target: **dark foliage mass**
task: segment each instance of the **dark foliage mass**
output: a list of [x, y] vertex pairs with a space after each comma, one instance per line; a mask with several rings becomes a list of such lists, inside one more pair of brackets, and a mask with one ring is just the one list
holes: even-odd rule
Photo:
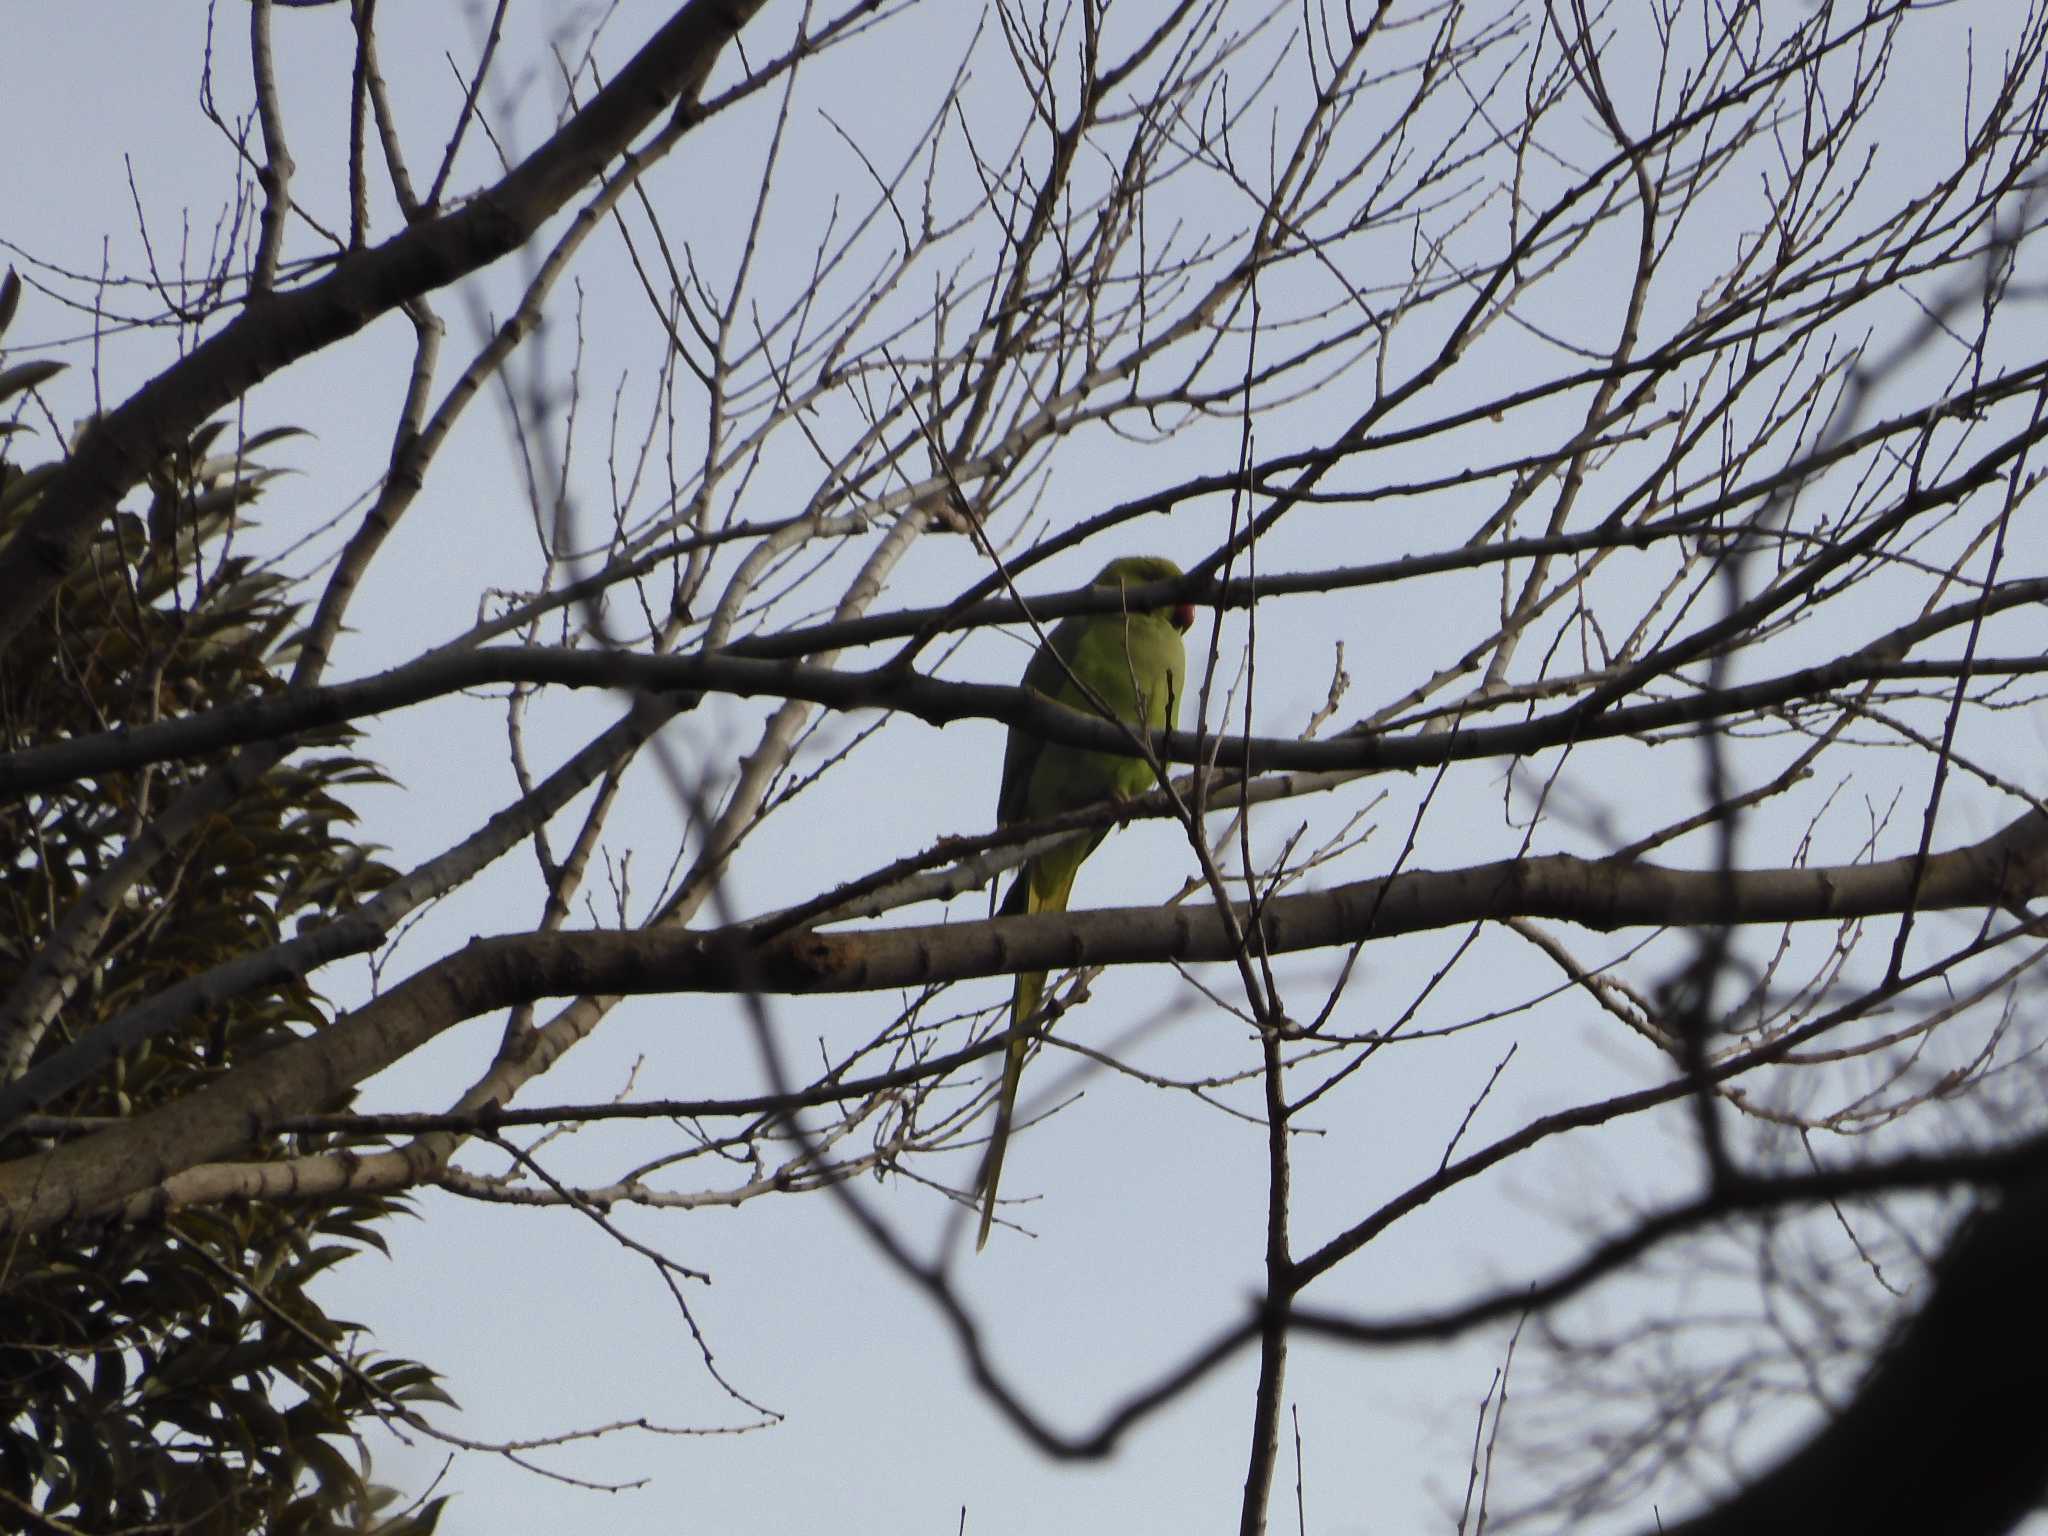
[[[423, 1533], [433, 1527], [439, 1503], [385, 1521], [352, 1439], [355, 1422], [411, 1400], [446, 1400], [426, 1366], [366, 1353], [355, 1324], [326, 1314], [308, 1289], [320, 1272], [382, 1242], [375, 1225], [405, 1208], [401, 1198], [357, 1197], [318, 1206], [251, 1204], [188, 1211], [135, 1225], [81, 1224], [13, 1240], [0, 1260], [0, 1503], [84, 1529], [162, 1528], [208, 1536], [250, 1531]], [[235, 549], [237, 529], [268, 475], [252, 457], [280, 434], [258, 435], [226, 454], [217, 422], [170, 454], [150, 478], [149, 514], [116, 519], [0, 661], [0, 750], [88, 735], [275, 693], [297, 615], [284, 581]], [[110, 921], [96, 962], [31, 1044], [15, 1043], [33, 1066], [141, 999], [348, 907], [391, 874], [349, 831], [353, 817], [336, 791], [380, 777], [338, 733], [209, 816]], [[93, 877], [124, 856], [134, 829], [217, 763], [194, 761], [97, 776], [0, 806], [0, 991], [62, 938], [61, 921]], [[112, 1061], [50, 1107], [83, 1123], [126, 1118], [175, 1099], [328, 1022], [321, 998], [303, 977], [236, 996]], [[32, 504], [47, 467], [0, 458], [0, 539]], [[36, 364], [0, 372], [0, 403], [43, 375]], [[341, 1141], [296, 1137], [251, 1155], [278, 1157]], [[12, 308], [19, 286], [9, 274], [0, 313]], [[33, 1139], [16, 1132], [5, 1151], [17, 1156]], [[0, 449], [32, 440], [16, 426]]]

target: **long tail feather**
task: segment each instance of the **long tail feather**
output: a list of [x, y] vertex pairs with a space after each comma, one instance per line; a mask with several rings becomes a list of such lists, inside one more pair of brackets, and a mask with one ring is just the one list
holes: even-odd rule
[[[978, 1181], [982, 1206], [976, 1244], [977, 1253], [985, 1246], [991, 1229], [1000, 1175], [1014, 1116], [1019, 1080], [1032, 1038], [1027, 1026], [1040, 1007], [1046, 981], [1046, 972], [1018, 973], [1014, 982], [1003, 1077], [998, 1098], [996, 1119]], [[1026, 864], [1019, 872], [1003, 902], [1000, 915], [1016, 915], [1043, 910], [1065, 910], [1079, 860], [1075, 860], [1053, 891], [1038, 891], [1036, 861]]]
[[985, 1246], [991, 1229], [1000, 1174], [1013, 1120], [1021, 1072], [1030, 1046], [1030, 1036], [1020, 1025], [1035, 1015], [1044, 990], [1045, 972], [1020, 974], [1016, 977], [1011, 1008], [1011, 1024], [994, 1127], [980, 1175], [981, 1211], [976, 1246], [978, 1252]]

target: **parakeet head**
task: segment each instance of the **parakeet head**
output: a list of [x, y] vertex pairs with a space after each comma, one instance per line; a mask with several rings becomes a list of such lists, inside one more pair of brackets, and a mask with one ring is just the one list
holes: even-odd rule
[[[1176, 563], [1164, 557], [1152, 556], [1123, 557], [1110, 562], [1091, 582], [1091, 586], [1120, 587], [1179, 579], [1185, 574]], [[1184, 632], [1192, 626], [1194, 619], [1193, 604], [1182, 602], [1172, 605], [1167, 614], [1176, 629]]]

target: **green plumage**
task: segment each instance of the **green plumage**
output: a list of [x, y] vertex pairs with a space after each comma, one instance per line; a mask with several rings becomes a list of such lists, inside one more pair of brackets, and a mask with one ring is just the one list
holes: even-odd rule
[[[1192, 608], [1184, 604], [1142, 612], [1073, 616], [1057, 624], [1024, 673], [1024, 686], [1068, 707], [1157, 731], [1175, 724], [1185, 686], [1185, 653], [1181, 633], [1192, 623]], [[1110, 799], [1130, 798], [1154, 787], [1153, 770], [1142, 757], [1062, 746], [1013, 729], [1007, 741], [997, 813], [999, 825], [1041, 819]], [[987, 1242], [1021, 1071], [1030, 1041], [1028, 1023], [1038, 1009], [1047, 976], [1040, 971], [1015, 977], [1006, 1057], [996, 1120], [980, 1178], [982, 1206], [977, 1249]], [[1000, 909], [1004, 916], [1066, 909], [1077, 870], [1106, 834], [1106, 828], [1081, 833], [1021, 866]], [[1089, 585], [1116, 588], [1179, 578], [1184, 573], [1171, 561], [1156, 557], [1132, 557], [1110, 562]]]

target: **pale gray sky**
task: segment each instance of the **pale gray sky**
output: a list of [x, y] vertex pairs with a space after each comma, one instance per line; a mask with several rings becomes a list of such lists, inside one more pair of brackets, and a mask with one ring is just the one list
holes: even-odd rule
[[[786, 1420], [754, 1434], [666, 1437], [624, 1431], [532, 1458], [576, 1480], [647, 1485], [601, 1495], [474, 1453], [447, 1469], [448, 1531], [866, 1531], [973, 1532], [1212, 1530], [1233, 1525], [1246, 1463], [1253, 1360], [1247, 1353], [1095, 1465], [1044, 1460], [972, 1388], [942, 1322], [888, 1270], [825, 1196], [614, 1217], [714, 1283], [686, 1294], [726, 1379]], [[1034, 1406], [1077, 1431], [1234, 1320], [1256, 1289], [1265, 1193], [1261, 1131], [1245, 1120], [1048, 1053], [1025, 1082], [1031, 1104], [1078, 1089], [1078, 1101], [1012, 1147], [1004, 1187], [1036, 1239], [1006, 1233], [959, 1268], [963, 1287]], [[471, 1439], [528, 1439], [631, 1418], [702, 1430], [750, 1418], [716, 1388], [656, 1274], [574, 1213], [493, 1208], [430, 1192], [388, 1234], [394, 1256], [344, 1265], [327, 1295], [388, 1348], [440, 1367], [464, 1410], [448, 1426]], [[159, 265], [209, 249], [234, 155], [198, 109], [206, 10], [110, 0], [94, 9], [13, 6], [0, 86], [16, 152], [0, 163], [1, 237], [38, 260], [84, 274], [145, 268], [137, 203]], [[1321, 1108], [1330, 1135], [1301, 1142], [1295, 1211], [1304, 1249], [1428, 1173], [1511, 1043], [1520, 1049], [1465, 1135], [1468, 1149], [1553, 1109], [1662, 1080], [1669, 1063], [1570, 998], [1489, 1028], [1388, 1052]], [[1316, 1301], [1378, 1317], [1551, 1269], [1626, 1210], [1689, 1190], [1697, 1161], [1680, 1112], [1556, 1143], [1422, 1211], [1333, 1277]], [[1327, 1534], [1447, 1530], [1505, 1328], [1441, 1349], [1372, 1353], [1297, 1345], [1286, 1396], [1299, 1415], [1308, 1530]], [[478, 402], [358, 599], [331, 677], [360, 677], [461, 631], [489, 590], [530, 588], [537, 568], [529, 516], [497, 403]], [[751, 847], [729, 894], [741, 912], [770, 908], [992, 820], [1000, 731], [899, 722]], [[926, 3], [804, 75], [757, 281], [771, 294], [802, 285], [824, 208], [859, 205], [866, 175], [825, 114], [884, 165], [933, 109], [982, 12]], [[1289, 603], [1260, 617], [1256, 730], [1292, 733], [1323, 699], [1340, 639], [1353, 685], [1338, 722], [1365, 715], [1457, 656], [1499, 598], [1490, 574]], [[410, 352], [406, 328], [389, 320], [266, 384], [249, 402], [249, 425], [312, 428], [274, 456], [295, 469], [258, 507], [263, 544], [280, 548], [350, 512], [379, 471]], [[580, 353], [578, 505], [607, 506], [603, 445], [616, 392], [627, 428], [644, 418], [664, 345], [617, 238], [595, 238], [513, 380], [563, 391]], [[400, 868], [437, 853], [511, 796], [500, 704], [474, 699], [376, 721], [365, 744], [402, 787], [362, 795], [363, 829]], [[721, 998], [635, 1001], [526, 1096], [537, 1104], [652, 1096], [758, 1091], [762, 1072], [737, 1009]], [[1145, 1068], [1221, 1073], [1254, 1063], [1244, 1032], [1162, 966], [1107, 974], [1060, 1030], [1097, 1047], [1165, 1018], [1130, 1056]], [[691, 139], [648, 179], [648, 193], [715, 280], [730, 271], [774, 108], [771, 92]], [[280, 79], [307, 208], [338, 224], [350, 49], [345, 6], [277, 14]], [[2000, 7], [1978, 3], [1920, 27], [1867, 195], [1923, 183], [1952, 150], [1969, 21], [1982, 72]], [[1260, 553], [1269, 570], [1358, 563], [1458, 542], [1493, 508], [1498, 486], [1289, 520]], [[1062, 448], [1043, 509], [1057, 525], [1183, 475], [1227, 466], [1237, 427], [1227, 422], [1156, 447], [1081, 435]], [[474, 44], [477, 7], [384, 8], [385, 70], [428, 172]], [[1432, 868], [1513, 854], [1530, 798], [1490, 761], [1455, 768], [1436, 791], [1417, 861]], [[1625, 837], [1698, 799], [1696, 756], [1616, 747], [1574, 762], [1560, 792], [1604, 807]], [[530, 927], [537, 910], [531, 856], [520, 852], [429, 916], [384, 963], [387, 986], [471, 935]], [[541, 41], [582, 38], [602, 7], [516, 3], [504, 51], [509, 153], [540, 141], [560, 91]], [[1261, 813], [1259, 844], [1270, 853], [1304, 820], [1323, 836], [1384, 788], [1373, 839], [1332, 880], [1385, 871], [1431, 783], [1421, 775]], [[1521, 942], [1495, 930], [1420, 1010], [1419, 1026], [1442, 1026], [1552, 988], [1557, 973]], [[1077, 906], [1160, 901], [1188, 871], [1181, 834], [1161, 822], [1122, 829], [1082, 876]], [[1541, 327], [1596, 347], [1607, 340], [1633, 227], [1609, 230], [1544, 293]], [[364, 1108], [438, 1109], [490, 1056], [500, 1021], [475, 1019], [370, 1086]], [[1400, 1012], [1464, 937], [1454, 931], [1369, 948], [1341, 1016], [1362, 1032]], [[1079, 583], [1108, 555], [1156, 550], [1191, 561], [1227, 532], [1215, 501], [1143, 524], [1032, 574], [1031, 591]], [[645, 763], [606, 842], [645, 902], [674, 852], [677, 808]], [[857, 1039], [900, 1005], [889, 996], [768, 1001], [792, 1056]], [[1447, 378], [1428, 406], [1437, 413], [1558, 365], [1555, 351], [1505, 322], [1487, 337], [1489, 364]], [[676, 1144], [672, 1126], [587, 1131], [549, 1148], [555, 1173], [600, 1179]], [[1357, 411], [1369, 370], [1259, 421], [1261, 452], [1317, 441]], [[438, 306], [450, 329], [442, 388], [520, 284], [518, 257]], [[940, 601], [980, 573], [966, 540], [925, 538], [884, 606]], [[928, 1189], [897, 1179], [856, 1192], [925, 1251], [957, 1213]], [[762, 711], [712, 704], [671, 731], [692, 768], [727, 763]], [[536, 708], [528, 741], [544, 765], [577, 746], [618, 703], [579, 697]], [[242, 4], [215, 11], [215, 95], [231, 117], [249, 108]], [[1762, 164], [1728, 180], [1690, 273], [1725, 269]], [[117, 400], [167, 357], [172, 337], [108, 336], [100, 388]], [[818, 477], [793, 447], [746, 488], [748, 516], [780, 516]], [[980, 41], [969, 103], [1011, 125], [1020, 101], [992, 30]], [[981, 637], [948, 665], [948, 675], [1008, 681], [1022, 668], [1024, 641]], [[606, 18], [598, 55], [616, 68], [669, 7], [629, 0]], [[378, 1475], [415, 1492], [440, 1474], [444, 1447], [377, 1443]], [[2040, 750], [2039, 717], [2013, 717], [1972, 748], [2021, 772]], [[1919, 760], [1897, 753], [1862, 764], [1859, 796], [1924, 792]], [[1780, 863], [1825, 794], [1749, 830], [1758, 861]], [[75, 339], [88, 322], [32, 292], [13, 339]], [[92, 407], [83, 347], [65, 346], [75, 370], [50, 392], [77, 417]], [[1339, 957], [1311, 955], [1283, 969], [1309, 1008]], [[1550, 444], [1554, 419], [1505, 423], [1487, 452]], [[1545, 827], [1539, 850], [1607, 845], [1567, 813]], [[1826, 859], [1855, 856], [1862, 810], [1825, 824]], [[1955, 835], [1989, 831], [1996, 806], [1957, 796]], [[1443, 475], [1427, 452], [1376, 457], [1375, 473]], [[1645, 322], [1667, 325], [1698, 292], [1674, 280]], [[364, 995], [364, 966], [318, 980], [338, 1004]], [[1641, 935], [1572, 936], [1583, 957], [1620, 954]], [[2042, 566], [2038, 531], [2016, 534], [2009, 574]], [[1392, 346], [1389, 374], [1420, 363], [1428, 325]], [[1219, 641], [1231, 682], [1248, 630], [1232, 615]], [[486, 179], [489, 148], [472, 139], [454, 185]], [[1282, 42], [1278, 30], [1246, 51], [1247, 86]], [[1575, 1315], [1594, 1324], [1631, 1304], [1603, 1292]], [[1291, 1455], [1273, 1519], [1293, 1530]], [[790, 5], [748, 35], [780, 47]], [[109, 309], [146, 313], [147, 294], [112, 289]], [[1764, 775], [1789, 749], [1768, 743], [1750, 761]], [[1926, 920], [1952, 938], [1966, 916]]]

